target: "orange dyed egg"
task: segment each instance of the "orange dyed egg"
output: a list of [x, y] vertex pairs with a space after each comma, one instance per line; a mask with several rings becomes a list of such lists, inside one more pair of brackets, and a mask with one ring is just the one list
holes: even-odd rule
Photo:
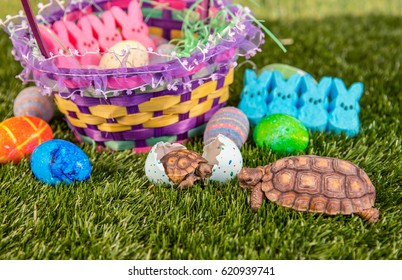
[[53, 134], [49, 125], [43, 120], [39, 118], [30, 116], [18, 116], [6, 120], [0, 123], [0, 163], [6, 163], [10, 161], [17, 163], [24, 157], [31, 154], [36, 147], [47, 140], [53, 139]]

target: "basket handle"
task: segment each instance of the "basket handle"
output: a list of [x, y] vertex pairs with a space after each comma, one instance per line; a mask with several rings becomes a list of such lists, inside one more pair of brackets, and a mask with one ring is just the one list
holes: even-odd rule
[[203, 0], [203, 1], [202, 5], [203, 9], [201, 13], [201, 19], [204, 19], [208, 17], [210, 5], [210, 0]]
[[21, 0], [22, 4], [30, 26], [37, 43], [40, 50], [42, 54], [45, 58], [49, 58], [50, 57], [47, 49], [44, 43], [36, 21], [36, 19], [32, 11], [29, 0]]

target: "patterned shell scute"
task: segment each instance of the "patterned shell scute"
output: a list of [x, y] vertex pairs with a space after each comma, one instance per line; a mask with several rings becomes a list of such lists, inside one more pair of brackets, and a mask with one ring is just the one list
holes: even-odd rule
[[161, 158], [161, 161], [164, 167], [166, 174], [170, 179], [174, 183], [178, 184], [183, 181], [188, 174], [193, 173], [200, 163], [208, 163], [205, 159], [195, 152], [188, 150], [178, 150], [170, 152]]
[[294, 156], [281, 159], [272, 164], [265, 167], [265, 174], [262, 180], [262, 190], [270, 200], [278, 203], [283, 206], [293, 208], [300, 211], [307, 211], [321, 213], [325, 213], [331, 215], [340, 214], [349, 214], [373, 207], [375, 199], [375, 189], [366, 173], [356, 165], [350, 162], [334, 158], [314, 156]]

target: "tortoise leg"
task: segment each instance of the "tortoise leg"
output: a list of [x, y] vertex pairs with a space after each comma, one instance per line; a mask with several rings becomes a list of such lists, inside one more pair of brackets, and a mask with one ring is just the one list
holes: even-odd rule
[[357, 212], [357, 216], [358, 215], [362, 218], [366, 220], [370, 223], [374, 223], [378, 221], [379, 217], [379, 213], [378, 209], [374, 208], [369, 208], [371, 209], [366, 209], [361, 212]]
[[251, 207], [254, 211], [258, 211], [258, 210], [261, 206], [263, 202], [264, 197], [264, 193], [262, 190], [261, 183], [256, 184], [252, 190], [251, 197]]
[[188, 174], [185, 179], [178, 185], [178, 189], [185, 189], [185, 188], [193, 186], [194, 182], [198, 180], [200, 178], [194, 174]]

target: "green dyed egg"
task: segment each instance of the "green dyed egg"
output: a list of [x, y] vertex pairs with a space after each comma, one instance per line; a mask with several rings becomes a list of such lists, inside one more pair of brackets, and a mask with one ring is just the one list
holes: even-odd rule
[[307, 148], [309, 140], [309, 134], [307, 129], [300, 121], [293, 117], [282, 114], [273, 114], [262, 119], [256, 127], [253, 134], [254, 141], [258, 146], [272, 149], [276, 154], [283, 154], [287, 153], [292, 154], [303, 151]]

